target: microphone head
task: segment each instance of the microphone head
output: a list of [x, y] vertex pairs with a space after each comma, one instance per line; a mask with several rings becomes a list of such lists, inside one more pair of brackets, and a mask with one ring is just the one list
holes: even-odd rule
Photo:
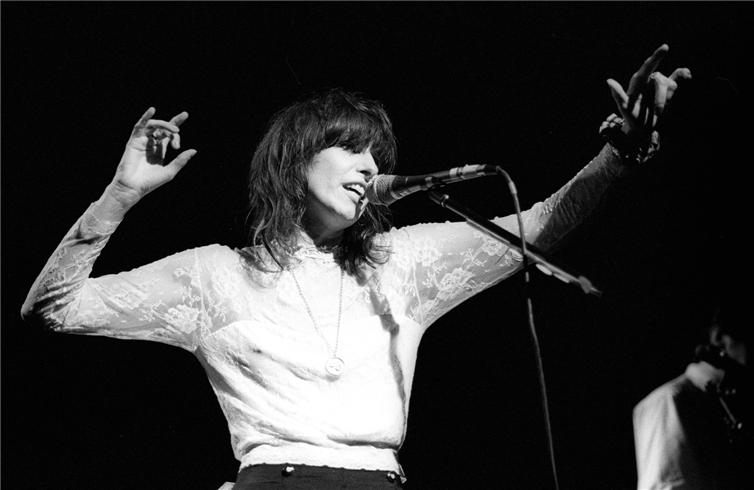
[[370, 203], [377, 205], [382, 205], [387, 206], [398, 200], [391, 196], [390, 188], [396, 177], [395, 175], [376, 175], [368, 182], [365, 194]]

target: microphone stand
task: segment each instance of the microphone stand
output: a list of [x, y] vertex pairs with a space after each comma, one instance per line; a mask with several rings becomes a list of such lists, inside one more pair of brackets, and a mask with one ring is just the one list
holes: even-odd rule
[[442, 194], [436, 190], [428, 189], [428, 196], [432, 201], [462, 217], [474, 227], [495, 237], [510, 247], [516, 250], [525, 257], [524, 263], [534, 264], [539, 270], [564, 282], [579, 286], [585, 294], [601, 297], [602, 292], [593, 286], [587, 278], [581, 275], [577, 276], [554, 264], [543, 256], [541, 252], [527, 242], [525, 249], [522, 245], [522, 241], [519, 237], [486, 219], [474, 211], [453, 199], [447, 194]]
[[495, 172], [505, 178], [508, 184], [515, 206], [521, 238], [493, 223], [467, 207], [434, 189], [441, 186], [437, 185], [427, 187], [429, 198], [434, 202], [462, 217], [472, 226], [496, 238], [519, 252], [522, 256], [527, 313], [527, 317], [536, 360], [544, 422], [553, 480], [554, 490], [559, 490], [559, 483], [549, 411], [549, 406], [541, 352], [534, 322], [533, 308], [529, 288], [529, 265], [534, 264], [539, 270], [564, 282], [579, 286], [585, 294], [590, 294], [600, 297], [602, 293], [584, 276], [577, 276], [547, 260], [541, 252], [524, 240], [523, 224], [515, 186], [509, 175], [500, 167], [495, 167]]

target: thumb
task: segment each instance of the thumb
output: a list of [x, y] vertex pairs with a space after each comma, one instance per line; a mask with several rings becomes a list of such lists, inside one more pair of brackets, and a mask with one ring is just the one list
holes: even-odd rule
[[173, 178], [188, 162], [197, 152], [195, 149], [190, 149], [181, 153], [174, 159], [165, 167], [170, 173]]

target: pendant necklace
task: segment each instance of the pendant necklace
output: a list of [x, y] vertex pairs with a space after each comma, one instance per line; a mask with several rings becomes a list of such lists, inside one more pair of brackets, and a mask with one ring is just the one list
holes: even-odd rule
[[333, 378], [339, 378], [344, 369], [345, 363], [337, 354], [339, 343], [339, 337], [341, 322], [344, 273], [344, 272], [341, 268], [338, 316], [335, 345], [332, 351], [329, 343], [318, 326], [313, 315], [310, 307], [304, 295], [300, 284], [293, 270], [290, 270], [298, 291], [302, 299], [315, 330], [325, 343], [331, 355], [326, 362], [324, 367], [329, 376]]

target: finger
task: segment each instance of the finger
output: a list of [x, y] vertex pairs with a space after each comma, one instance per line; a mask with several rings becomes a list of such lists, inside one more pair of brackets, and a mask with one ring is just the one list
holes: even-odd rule
[[609, 127], [622, 124], [623, 119], [614, 113], [612, 113], [601, 123], [598, 133], [602, 134], [604, 130], [608, 129]]
[[620, 107], [624, 106], [627, 100], [627, 96], [622, 87], [618, 82], [612, 79], [607, 79], [607, 83], [616, 102]]
[[189, 117], [189, 114], [185, 111], [184, 111], [179, 114], [173, 117], [169, 122], [174, 125], [179, 126]]
[[[654, 87], [654, 107], [655, 117], [661, 115], [665, 107], [665, 105], [668, 99], [668, 93], [669, 83], [675, 83], [658, 73], [653, 73], [651, 77]], [[652, 127], [656, 121], [652, 120]]]
[[[648, 135], [655, 126], [659, 116], [655, 105], [651, 104], [645, 104], [646, 110], [646, 115], [644, 121], [644, 129]], [[647, 98], [649, 99], [650, 94], [647, 94]]]
[[145, 126], [147, 121], [156, 113], [156, 109], [153, 107], [149, 107], [146, 112], [142, 115], [138, 121], [135, 126]]
[[629, 100], [629, 104], [633, 102], [633, 100], [641, 90], [642, 86], [646, 83], [650, 74], [654, 72], [662, 60], [669, 50], [668, 44], [663, 44], [653, 52], [653, 54], [645, 60], [641, 67], [637, 70], [631, 78], [627, 92]]
[[687, 68], [677, 68], [668, 78], [667, 101], [669, 101], [673, 96], [678, 87], [678, 82], [681, 80], [689, 80], [692, 78], [691, 71]]
[[180, 128], [176, 125], [170, 122], [159, 120], [150, 119], [147, 123], [147, 129], [149, 130], [156, 131], [160, 129], [166, 129], [173, 132], [179, 132]]
[[[651, 56], [647, 58], [634, 75], [638, 81], [646, 81], [651, 73], [655, 72], [660, 63], [669, 50], [668, 44], [663, 44], [655, 50]], [[630, 97], [632, 87], [629, 87], [628, 93]], [[632, 90], [636, 90], [639, 88], [635, 88]]]
[[611, 94], [616, 103], [621, 114], [624, 119], [628, 118], [627, 111], [627, 96], [620, 84], [616, 81], [612, 79], [608, 79], [607, 83], [611, 91]]
[[174, 133], [171, 137], [171, 147], [177, 151], [180, 147], [180, 134], [178, 133]]
[[669, 79], [668, 78], [667, 85], [667, 93], [666, 102], [670, 101], [678, 87], [677, 83]]
[[650, 118], [652, 114], [653, 107], [650, 105], [641, 103], [643, 100], [647, 99], [649, 94], [640, 93], [636, 99], [636, 106], [638, 106], [638, 110], [634, 116], [634, 119], [638, 121], [640, 126], [644, 128], [646, 127]]
[[141, 116], [134, 126], [132, 134], [136, 134], [138, 132], [143, 131], [146, 127], [147, 123], [151, 118], [155, 114], [156, 110], [154, 107], [149, 107], [145, 113]]
[[173, 177], [180, 171], [197, 152], [197, 151], [193, 149], [189, 149], [181, 153], [174, 159], [164, 168], [168, 169], [171, 172]]
[[649, 134], [653, 128], [658, 118], [658, 114], [654, 102], [654, 92], [655, 86], [651, 79], [650, 82], [642, 93], [637, 97], [638, 115], [637, 119], [640, 121], [640, 127], [645, 134]]
[[675, 82], [679, 80], [688, 80], [692, 78], [691, 71], [687, 68], [678, 68], [668, 77]]

